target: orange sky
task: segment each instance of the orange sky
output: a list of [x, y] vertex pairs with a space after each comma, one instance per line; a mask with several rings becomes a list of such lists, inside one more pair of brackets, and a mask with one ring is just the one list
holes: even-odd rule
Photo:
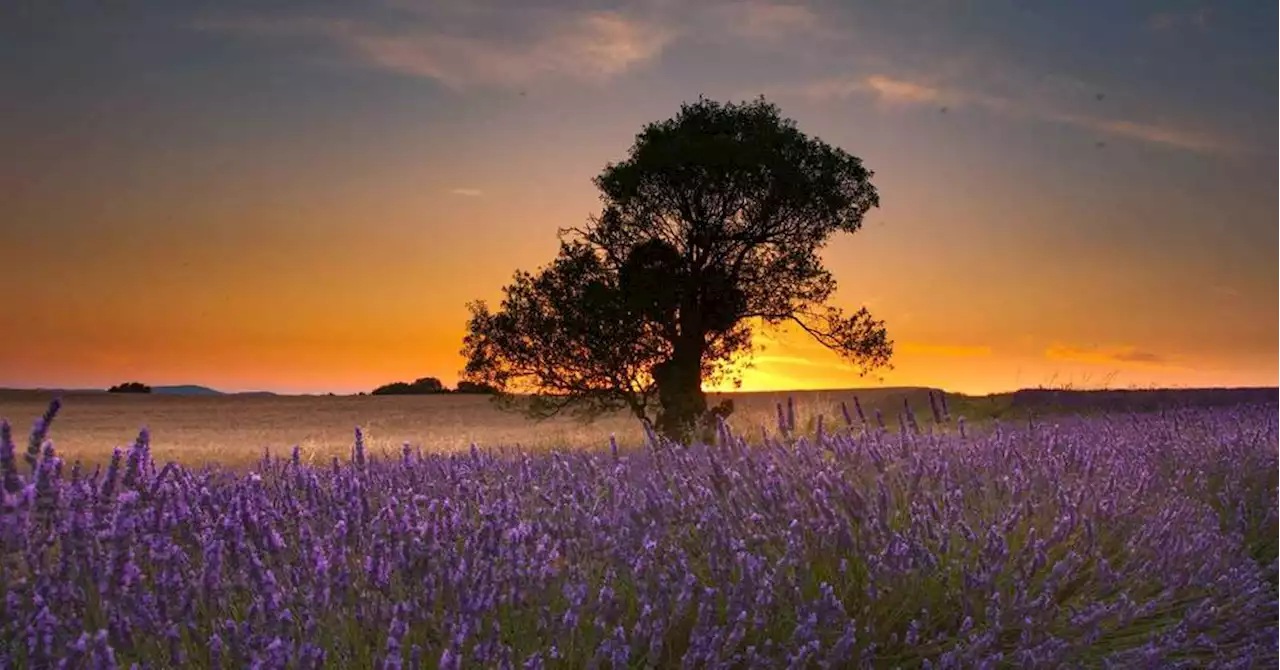
[[[701, 95], [735, 100], [766, 92], [803, 130], [863, 157], [883, 204], [861, 232], [834, 240], [825, 253], [839, 284], [838, 305], [867, 305], [897, 343], [896, 369], [867, 380], [802, 336], [771, 333], [743, 390], [927, 384], [965, 393], [1041, 385], [1222, 386], [1277, 384], [1276, 162], [1269, 33], [1255, 31], [1249, 3], [1225, 3], [1203, 24], [1156, 19], [1134, 8], [1084, 4], [1070, 16], [1025, 16], [1005, 8], [952, 17], [892, 8], [853, 10], [840, 3], [709, 2], [697, 11], [659, 0], [622, 3], [610, 12], [550, 4], [522, 17], [519, 5], [442, 3], [400, 14], [303, 3], [272, 15], [230, 14], [204, 2], [106, 14], [29, 16], [0, 33], [0, 62], [26, 62], [25, 69], [0, 71], [0, 293], [8, 319], [0, 333], [0, 386], [96, 387], [137, 379], [155, 385], [197, 383], [229, 391], [351, 392], [431, 374], [453, 384], [467, 301], [494, 299], [516, 268], [532, 270], [552, 259], [556, 228], [579, 224], [598, 207], [590, 178], [624, 154], [644, 123], [674, 116], [681, 102]], [[407, 11], [396, 2], [372, 3], [379, 11]], [[713, 22], [714, 39], [688, 27]]]

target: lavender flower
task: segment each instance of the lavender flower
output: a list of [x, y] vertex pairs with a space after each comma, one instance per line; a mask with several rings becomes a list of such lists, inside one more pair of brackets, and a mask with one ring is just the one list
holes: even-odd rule
[[[705, 667], [1146, 667], [1151, 664], [1250, 668], [1275, 663], [1277, 409], [1274, 404], [1092, 419], [1066, 417], [1029, 429], [972, 425], [915, 439], [907, 412], [902, 441], [880, 431], [826, 433], [818, 416], [816, 441], [768, 436], [753, 446], [720, 421], [717, 444], [621, 454], [615, 440], [593, 452], [522, 454], [479, 448], [455, 456], [402, 450], [402, 458], [367, 459], [359, 431], [349, 462], [310, 466], [293, 453], [266, 457], [252, 472], [194, 471], [172, 464], [157, 470], [143, 433], [127, 454], [117, 449], [103, 477], [64, 476], [46, 434], [33, 472], [17, 471], [11, 439], [0, 450], [5, 503], [0, 516], [0, 626], [0, 666], [25, 667], [382, 667]], [[794, 406], [779, 409], [779, 432], [794, 430]], [[945, 422], [944, 395], [930, 407]]]

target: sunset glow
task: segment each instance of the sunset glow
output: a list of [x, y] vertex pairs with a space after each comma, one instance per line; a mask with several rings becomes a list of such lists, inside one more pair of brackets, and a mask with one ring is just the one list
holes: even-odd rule
[[354, 392], [425, 375], [456, 383], [468, 300], [496, 301], [515, 270], [542, 267], [556, 254], [556, 231], [598, 212], [593, 179], [608, 162], [622, 158], [643, 124], [673, 116], [683, 100], [768, 97], [805, 130], [864, 159], [882, 202], [858, 234], [832, 239], [824, 258], [840, 284], [839, 307], [867, 306], [897, 343], [893, 369], [866, 376], [795, 331], [766, 332], [742, 391], [922, 385], [975, 394], [1034, 386], [1274, 386], [1278, 380], [1278, 300], [1274, 35], [1275, 5], [1240, 1], [1213, 3], [1211, 13], [1170, 13], [1165, 3], [888, 3], [630, 0], [590, 6], [574, 2], [378, 2], [303, 2], [255, 12], [212, 2], [71, 5], [29, 2], [0, 13], [0, 212], [0, 289], [7, 325], [0, 332], [0, 387], [100, 388], [134, 379], [151, 384], [200, 384], [228, 391]]

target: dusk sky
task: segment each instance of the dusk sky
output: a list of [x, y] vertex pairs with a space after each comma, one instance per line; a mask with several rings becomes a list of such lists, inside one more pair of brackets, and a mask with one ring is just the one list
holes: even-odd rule
[[1278, 384], [1276, 45], [1277, 6], [1268, 2], [782, 1], [373, 0], [17, 2], [0, 8], [0, 254], [0, 387], [102, 387], [127, 380], [290, 392], [349, 392], [428, 375], [455, 382], [468, 300], [497, 300], [516, 269], [534, 270], [554, 258], [557, 228], [582, 224], [600, 205], [592, 180], [609, 161], [622, 159], [643, 124], [673, 117], [683, 101], [769, 98], [802, 129], [865, 160], [882, 199], [859, 233], [835, 238], [823, 253], [840, 286], [836, 305], [870, 308], [896, 342], [895, 369], [869, 380], [798, 334], [770, 333], [743, 390], [923, 384], [963, 392], [989, 392], [1043, 384], [1089, 386], [1268, 386]]

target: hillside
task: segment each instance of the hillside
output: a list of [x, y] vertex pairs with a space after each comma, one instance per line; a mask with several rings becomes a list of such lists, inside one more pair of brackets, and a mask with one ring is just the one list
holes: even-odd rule
[[158, 395], [200, 395], [205, 396], [220, 395], [224, 395], [222, 392], [205, 386], [197, 385], [172, 385], [168, 386], [156, 386], [152, 388], [152, 393]]

